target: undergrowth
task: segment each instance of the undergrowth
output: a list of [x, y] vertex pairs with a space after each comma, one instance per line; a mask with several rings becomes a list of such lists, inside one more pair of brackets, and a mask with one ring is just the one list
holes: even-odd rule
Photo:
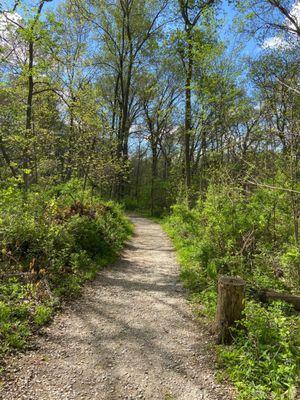
[[[219, 275], [231, 275], [240, 276], [247, 281], [247, 299], [242, 324], [244, 328], [233, 332], [234, 340], [232, 346], [218, 346], [218, 356], [221, 369], [220, 375], [229, 377], [237, 388], [240, 400], [296, 400], [296, 387], [299, 376], [299, 330], [300, 318], [290, 307], [280, 302], [274, 302], [268, 305], [262, 304], [256, 296], [257, 290], [270, 288], [282, 291], [295, 292], [299, 291], [300, 252], [293, 239], [293, 228], [288, 222], [287, 195], [258, 189], [246, 197], [242, 189], [238, 190], [228, 185], [221, 186], [210, 185], [205, 200], [199, 200], [196, 206], [190, 210], [184, 205], [174, 205], [171, 215], [164, 220], [163, 225], [176, 247], [181, 267], [181, 279], [190, 293], [191, 300], [197, 305], [197, 312], [200, 316], [212, 321], [215, 315], [217, 300], [217, 280]], [[281, 212], [274, 213], [274, 202]]]
[[48, 191], [37, 188], [24, 195], [17, 187], [2, 190], [0, 198], [0, 241], [1, 245], [0, 266], [0, 362], [4, 354], [13, 350], [25, 348], [30, 341], [30, 337], [37, 329], [51, 320], [53, 314], [63, 299], [77, 295], [85, 282], [94, 278], [100, 268], [106, 265], [116, 257], [131, 232], [131, 225], [124, 216], [121, 207], [115, 203], [103, 201], [88, 190], [80, 191], [81, 181], [72, 181], [67, 184], [55, 187]]

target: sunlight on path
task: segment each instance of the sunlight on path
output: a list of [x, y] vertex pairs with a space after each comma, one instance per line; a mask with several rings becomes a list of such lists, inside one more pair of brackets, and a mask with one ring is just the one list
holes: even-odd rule
[[83, 296], [75, 302], [45, 330], [45, 335], [38, 339], [37, 350], [15, 358], [8, 372], [7, 381], [0, 392], [0, 399], [7, 400], [14, 399], [41, 400], [106, 399], [196, 400], [205, 399], [212, 400], [231, 399], [230, 390], [217, 383], [210, 368], [213, 362], [207, 347], [208, 336], [193, 320], [181, 286], [178, 280], [178, 268], [172, 246], [160, 226], [144, 218], [132, 217], [137, 231], [121, 257], [115, 264], [101, 272], [96, 280], [84, 290]]

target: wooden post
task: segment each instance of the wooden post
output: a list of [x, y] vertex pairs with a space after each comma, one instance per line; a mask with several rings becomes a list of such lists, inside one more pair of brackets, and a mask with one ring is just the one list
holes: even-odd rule
[[230, 344], [232, 341], [232, 336], [230, 330], [241, 318], [244, 307], [245, 291], [245, 281], [242, 279], [237, 277], [221, 276], [218, 282], [218, 299], [216, 319], [216, 323], [218, 336], [217, 341], [220, 344]]

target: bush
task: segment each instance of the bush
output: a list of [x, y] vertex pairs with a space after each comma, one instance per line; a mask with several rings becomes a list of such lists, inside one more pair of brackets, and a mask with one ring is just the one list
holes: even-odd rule
[[34, 322], [37, 326], [41, 326], [44, 325], [50, 321], [52, 316], [53, 310], [54, 309], [50, 306], [46, 306], [48, 305], [41, 304], [36, 307], [34, 317]]
[[246, 329], [236, 332], [236, 337], [234, 345], [228, 348], [222, 346], [219, 353], [220, 358], [230, 377], [240, 392], [239, 398], [245, 400], [251, 399], [256, 400], [275, 399], [273, 400], [290, 399], [294, 399], [296, 391], [295, 383], [297, 380], [298, 372], [297, 357], [299, 359], [298, 349], [300, 333], [299, 328], [300, 319], [287, 316], [287, 306], [279, 302], [275, 302], [266, 309], [253, 301], [249, 301], [244, 312], [245, 317], [241, 325]]
[[[131, 232], [131, 226], [118, 205], [112, 202], [104, 202], [95, 196], [88, 190], [84, 192], [79, 189], [80, 182], [72, 181], [67, 184], [52, 188], [48, 191], [36, 188], [28, 193], [26, 200], [17, 188], [7, 189], [0, 193], [0, 273], [4, 275], [19, 274], [21, 278], [7, 279], [0, 285], [1, 298], [0, 307], [0, 332], [1, 352], [24, 347], [32, 330], [47, 323], [51, 318], [55, 307], [62, 296], [72, 296], [78, 293], [85, 281], [94, 277], [99, 269], [113, 259], [121, 249], [125, 240]], [[33, 284], [25, 284], [22, 277], [24, 273], [30, 274]]]
[[104, 254], [109, 251], [109, 245], [106, 241], [102, 229], [101, 223], [98, 219], [94, 220], [84, 216], [83, 217], [76, 215], [70, 219], [67, 227], [68, 231], [75, 240], [74, 243], [74, 248], [79, 252], [84, 250], [89, 257], [94, 257], [98, 254]]
[[20, 349], [24, 347], [27, 339], [30, 334], [29, 321], [33, 308], [33, 301], [32, 301], [34, 289], [32, 285], [22, 285], [15, 279], [11, 279], [5, 284], [0, 284], [0, 293], [2, 294], [0, 302], [0, 338], [1, 344], [0, 349], [0, 356], [8, 350], [12, 348]]
[[[170, 216], [164, 220], [164, 227], [171, 238], [177, 250], [181, 267], [181, 279], [190, 292], [192, 301], [202, 305], [195, 308], [200, 315], [213, 319], [215, 315], [217, 296], [217, 275], [238, 275], [245, 279], [250, 289], [259, 289], [270, 288], [292, 292], [299, 291], [300, 261], [299, 247], [294, 244], [293, 230], [288, 193], [261, 188], [251, 191], [228, 184], [218, 185], [210, 184], [205, 199], [200, 199], [192, 210], [183, 205], [175, 205]], [[300, 319], [287, 308], [277, 304], [264, 308], [251, 297], [255, 290], [248, 290], [248, 302], [245, 313], [244, 330], [236, 332], [237, 340], [230, 348], [221, 348], [220, 352], [224, 367], [228, 368], [229, 374], [239, 391], [241, 399], [279, 399], [294, 399], [293, 395], [297, 376], [297, 364], [300, 355], [296, 350], [295, 331]]]

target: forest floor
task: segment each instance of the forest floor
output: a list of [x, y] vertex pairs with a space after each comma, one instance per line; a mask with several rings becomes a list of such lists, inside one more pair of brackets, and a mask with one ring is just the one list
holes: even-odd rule
[[67, 306], [62, 313], [56, 316], [52, 324], [44, 329], [41, 335], [36, 338], [34, 348], [24, 353], [10, 357], [0, 385], [0, 400], [6, 400], [74, 400], [158, 399], [163, 400], [212, 400], [233, 399], [231, 387], [218, 383], [215, 376], [213, 352], [211, 348], [212, 341], [207, 329], [195, 321], [178, 277], [178, 266], [173, 248], [169, 240], [158, 224], [141, 217], [131, 217], [135, 227], [135, 234], [118, 261], [101, 271], [95, 281], [86, 286], [81, 297]]

